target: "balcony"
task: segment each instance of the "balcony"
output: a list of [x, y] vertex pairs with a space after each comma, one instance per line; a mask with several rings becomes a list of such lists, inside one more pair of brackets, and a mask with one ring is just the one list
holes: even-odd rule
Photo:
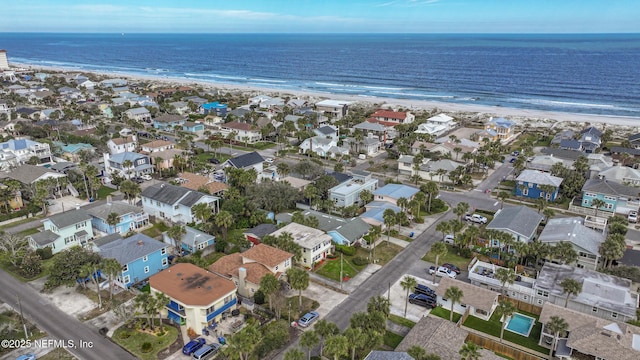
[[175, 301], [169, 301], [171, 302], [164, 307], [166, 307], [168, 311], [175, 313], [173, 314], [178, 314], [184, 317], [185, 316], [185, 312], [184, 308], [180, 309], [180, 305], [174, 302]]
[[237, 300], [235, 297], [234, 299], [224, 305], [218, 309], [212, 312], [207, 315], [207, 321], [210, 321], [225, 311], [228, 310], [237, 304]]

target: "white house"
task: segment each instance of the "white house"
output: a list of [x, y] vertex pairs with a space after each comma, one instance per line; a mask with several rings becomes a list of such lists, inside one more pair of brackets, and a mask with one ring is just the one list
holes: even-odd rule
[[332, 238], [320, 230], [296, 223], [290, 223], [270, 235], [277, 237], [284, 233], [289, 233], [293, 238], [295, 243], [299, 245], [302, 249], [302, 265], [308, 268], [312, 268], [315, 263], [325, 258], [330, 253], [332, 245]]
[[42, 143], [26, 139], [11, 139], [7, 141], [0, 143], [0, 168], [6, 169], [12, 166], [23, 164], [30, 160], [33, 156], [38, 159], [38, 164], [52, 163], [52, 154], [50, 149], [50, 145], [46, 143]]
[[235, 133], [234, 140], [247, 143], [253, 143], [257, 142], [261, 140], [262, 136], [259, 129], [255, 126], [251, 124], [234, 121], [227, 123], [221, 125], [220, 132], [225, 138], [231, 133]]
[[334, 157], [338, 154], [342, 154], [346, 155], [349, 153], [348, 149], [342, 148], [337, 145], [337, 140], [323, 136], [314, 136], [306, 139], [299, 145], [300, 153], [306, 153], [309, 151], [313, 152], [323, 157], [327, 156]]
[[[132, 152], [123, 152], [112, 155], [106, 153], [103, 154], [105, 170], [105, 174], [110, 175], [115, 173], [120, 176], [128, 179], [132, 176], [140, 176], [146, 174], [152, 174], [154, 170], [150, 157], [146, 155]], [[126, 163], [130, 160], [130, 164]]]
[[387, 125], [386, 123], [402, 124], [406, 124], [411, 123], [415, 120], [415, 116], [409, 112], [400, 112], [389, 110], [380, 109], [375, 112], [371, 115], [371, 118], [380, 123]]
[[351, 179], [328, 190], [328, 194], [329, 200], [333, 201], [336, 207], [347, 207], [356, 204], [361, 204], [360, 193], [365, 190], [367, 190], [373, 193], [377, 189], [378, 179], [372, 178], [371, 174], [367, 172], [354, 170]]
[[123, 137], [117, 138], [113, 138], [107, 141], [107, 145], [111, 154], [113, 155], [126, 152], [136, 152], [138, 144], [137, 138], [134, 134], [130, 136]]
[[136, 107], [138, 108], [133, 108], [128, 110], [124, 112], [127, 116], [130, 119], [135, 120], [139, 122], [143, 122], [150, 123], [152, 120], [152, 116], [148, 109], [144, 107]]
[[435, 116], [431, 117], [426, 120], [426, 124], [434, 125], [435, 126], [440, 125], [438, 126], [443, 126], [449, 130], [449, 129], [453, 129], [457, 124], [454, 119], [453, 117], [452, 117], [442, 113]]
[[194, 222], [199, 223], [200, 221], [193, 213], [192, 209], [196, 204], [205, 203], [209, 205], [214, 213], [219, 212], [219, 197], [205, 194], [200, 192], [162, 182], [153, 185], [143, 190], [141, 194], [143, 208], [147, 214], [172, 221], [171, 222], [184, 224]]

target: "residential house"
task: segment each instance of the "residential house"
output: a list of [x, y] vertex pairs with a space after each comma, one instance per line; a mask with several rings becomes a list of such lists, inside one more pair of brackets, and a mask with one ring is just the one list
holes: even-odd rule
[[499, 140], [505, 142], [511, 140], [515, 133], [515, 123], [509, 120], [502, 118], [492, 118], [484, 125], [484, 129], [477, 133], [476, 134], [480, 141], [484, 139], [488, 139], [491, 141], [495, 141]]
[[412, 144], [411, 149], [413, 155], [421, 154], [440, 154], [441, 156], [448, 157], [457, 161], [461, 154], [467, 153], [474, 154], [477, 152], [477, 148], [455, 143], [449, 140], [441, 143], [432, 143], [417, 141]]
[[0, 143], [0, 165], [2, 168], [6, 168], [26, 163], [33, 158], [37, 158], [38, 164], [47, 164], [53, 162], [51, 149], [49, 143], [42, 143], [26, 139], [10, 139], [10, 140]]
[[238, 294], [247, 298], [251, 298], [260, 287], [260, 283], [263, 277], [268, 274], [272, 274], [279, 280], [286, 279], [286, 271], [292, 267], [294, 254], [270, 246], [265, 244], [259, 244], [242, 253], [236, 253], [224, 256], [208, 267], [211, 272], [230, 279], [235, 283], [238, 289]]
[[385, 201], [373, 201], [365, 206], [366, 211], [359, 216], [360, 219], [372, 226], [378, 226], [385, 229], [384, 216], [384, 211], [387, 209], [391, 209], [394, 213], [398, 213], [403, 210], [392, 203]]
[[128, 118], [139, 122], [151, 123], [152, 119], [152, 116], [148, 109], [144, 107], [138, 107], [136, 108], [129, 109], [124, 112], [124, 113]]
[[277, 226], [273, 224], [266, 223], [264, 224], [260, 224], [250, 229], [246, 230], [243, 234], [245, 237], [245, 239], [255, 245], [260, 244], [263, 237], [272, 233], [277, 230]]
[[392, 134], [395, 134], [395, 130], [392, 131], [391, 129], [379, 123], [364, 121], [364, 122], [357, 124], [353, 126], [353, 130], [362, 132], [366, 137], [377, 137], [383, 141], [385, 141], [394, 137]]
[[352, 173], [352, 178], [346, 182], [340, 184], [329, 189], [328, 192], [328, 196], [329, 200], [333, 201], [337, 208], [347, 207], [356, 204], [362, 204], [363, 202], [360, 198], [360, 193], [365, 190], [366, 190], [372, 193], [377, 189], [378, 184], [378, 180], [372, 177], [370, 173], [362, 171], [354, 170]]
[[[189, 226], [185, 226], [186, 232], [179, 241], [181, 246], [182, 253], [192, 254], [194, 252], [203, 250], [211, 246], [215, 245], [215, 236], [211, 235]], [[176, 241], [169, 236], [167, 232], [163, 232], [163, 241], [166, 243], [176, 247]]]
[[[485, 228], [489, 230], [497, 230], [512, 235], [515, 241], [528, 243], [534, 240], [537, 229], [543, 218], [543, 216], [527, 206], [522, 205], [520, 206], [506, 207], [497, 211], [492, 220]], [[492, 246], [503, 246], [496, 240], [492, 239]]]
[[143, 209], [150, 215], [176, 223], [198, 223], [201, 221], [194, 216], [192, 209], [194, 205], [201, 203], [207, 203], [215, 214], [219, 211], [219, 197], [209, 195], [196, 191], [162, 182], [148, 187], [141, 192]]
[[44, 167], [26, 164], [25, 164], [4, 172], [0, 173], [0, 179], [4, 179], [9, 178], [17, 181], [24, 185], [31, 185], [41, 180], [50, 179], [56, 179], [59, 185], [54, 191], [55, 194], [59, 194], [69, 185], [65, 174], [58, 173], [50, 170]]
[[628, 140], [630, 144], [630, 147], [637, 149], [640, 149], [640, 133], [638, 133], [628, 136]]
[[170, 299], [163, 312], [167, 314], [167, 319], [181, 325], [198, 331], [220, 322], [224, 314], [229, 314], [237, 307], [237, 290], [233, 281], [210, 272], [190, 263], [179, 263], [150, 277], [149, 282], [152, 295], [158, 292], [164, 294]]
[[399, 174], [411, 176], [415, 173], [414, 166], [414, 161], [415, 157], [411, 155], [400, 155], [397, 161], [398, 161], [398, 170]]
[[311, 268], [318, 262], [325, 259], [327, 255], [331, 252], [332, 244], [332, 238], [320, 230], [296, 223], [290, 223], [270, 235], [277, 237], [281, 234], [288, 233], [293, 237], [295, 243], [299, 245], [302, 249], [302, 255], [301, 262], [304, 267]]
[[162, 114], [162, 115], [153, 119], [153, 127], [156, 129], [166, 131], [173, 131], [177, 128], [181, 129], [183, 124], [187, 121], [186, 117], [182, 115], [166, 114]]
[[150, 157], [146, 155], [132, 152], [124, 152], [111, 155], [107, 154], [103, 154], [105, 170], [105, 174], [112, 174], [116, 173], [120, 176], [128, 179], [134, 176], [138, 177], [145, 174], [152, 174], [154, 170]]
[[262, 173], [265, 160], [258, 152], [254, 151], [255, 152], [248, 153], [228, 159], [221, 165], [224, 167], [230, 166], [239, 169], [247, 170], [254, 169], [258, 174]]
[[574, 165], [572, 160], [567, 160], [551, 155], [538, 155], [540, 156], [535, 156], [529, 161], [525, 162], [525, 167], [530, 170], [534, 170], [546, 172], [550, 172], [552, 167], [557, 163], [561, 163], [563, 167], [570, 168]]
[[[639, 304], [639, 297], [632, 289], [632, 281], [628, 279], [606, 274], [585, 268], [578, 268], [567, 265], [562, 265], [546, 262], [534, 282], [533, 289], [542, 296], [545, 302], [550, 302], [556, 305], [563, 306], [567, 302], [567, 308], [595, 316], [600, 318], [624, 322], [637, 319], [636, 311]], [[575, 296], [569, 296], [567, 301], [567, 296], [560, 284], [565, 278], [570, 278], [579, 282], [582, 286], [581, 292]]]
[[613, 213], [627, 214], [632, 210], [638, 211], [640, 204], [640, 196], [637, 188], [620, 184], [616, 182], [605, 179], [588, 179], [582, 187], [582, 200], [581, 202], [583, 207], [593, 207], [592, 203], [595, 198], [604, 201], [604, 205], [598, 208], [598, 210]]
[[106, 79], [99, 82], [99, 86], [106, 88], [122, 87], [127, 85], [127, 80], [125, 79], [113, 78], [115, 79]]
[[[125, 235], [130, 232], [142, 229], [149, 225], [149, 216], [140, 208], [122, 201], [113, 201], [107, 200], [107, 203], [93, 203], [88, 205], [83, 208], [91, 217], [91, 224], [97, 230], [107, 234], [111, 234], [116, 233], [121, 235]], [[109, 215], [113, 213], [117, 214], [117, 223], [113, 225], [109, 224]]]
[[540, 171], [524, 169], [516, 179], [516, 196], [522, 196], [534, 199], [543, 198], [551, 202], [555, 201], [558, 195], [559, 188], [563, 180], [562, 178], [554, 176], [548, 173]]
[[308, 106], [308, 101], [304, 99], [292, 98], [286, 103], [287, 106], [294, 109], [299, 108], [303, 108]]
[[612, 166], [605, 170], [600, 171], [598, 174], [598, 178], [616, 182], [621, 184], [635, 187], [640, 186], [640, 170], [635, 169], [630, 167], [615, 165], [617, 166]]
[[67, 174], [69, 170], [77, 169], [78, 164], [71, 162], [58, 162], [50, 167], [50, 169], [59, 173]]
[[439, 126], [443, 126], [448, 130], [453, 129], [457, 124], [454, 118], [448, 115], [442, 113], [431, 117], [426, 120], [426, 124], [434, 125]]
[[574, 139], [575, 135], [575, 132], [571, 130], [562, 130], [555, 134], [553, 138], [550, 143], [552, 145], [559, 146], [563, 140], [570, 140]]
[[601, 143], [602, 132], [594, 127], [593, 126], [583, 129], [580, 133], [580, 140], [581, 146], [584, 150], [584, 152], [589, 153], [593, 153], [600, 147]]
[[446, 133], [449, 129], [444, 125], [440, 124], [426, 123], [420, 123], [414, 133], [419, 134], [425, 134], [437, 137], [437, 136], [441, 136]]
[[389, 110], [380, 109], [375, 112], [371, 115], [371, 119], [376, 120], [374, 121], [384, 125], [388, 125], [385, 123], [403, 124], [407, 124], [411, 123], [415, 120], [415, 116], [409, 112], [400, 112]]
[[123, 137], [113, 138], [107, 141], [107, 145], [109, 149], [109, 152], [113, 155], [126, 152], [136, 152], [138, 145], [138, 140], [136, 135], [132, 135]]
[[179, 174], [180, 182], [180, 186], [193, 190], [201, 191], [202, 192], [213, 195], [220, 196], [230, 187], [227, 184], [217, 181], [212, 180], [211, 177], [200, 175], [195, 174], [190, 172], [183, 172]]
[[456, 287], [463, 291], [463, 297], [459, 300], [457, 304], [454, 304], [453, 311], [464, 315], [468, 310], [468, 314], [479, 318], [488, 322], [491, 317], [498, 304], [499, 293], [485, 288], [479, 287], [469, 283], [454, 279], [445, 276], [440, 281], [438, 285], [435, 289], [436, 294], [438, 297], [438, 304], [447, 309], [451, 309], [451, 300], [448, 300], [445, 295], [447, 290], [452, 287]]
[[371, 226], [360, 218], [353, 218], [353, 219], [346, 221], [346, 223], [337, 227], [333, 230], [327, 231], [327, 234], [332, 237], [333, 241], [337, 244], [351, 246], [362, 241], [365, 235], [369, 233]]
[[605, 236], [602, 232], [594, 230], [584, 225], [585, 220], [581, 217], [571, 217], [567, 218], [554, 218], [548, 220], [542, 232], [538, 237], [538, 241], [556, 246], [558, 243], [567, 242], [571, 244], [578, 255], [575, 265], [579, 268], [584, 268], [596, 270], [599, 264], [600, 255], [599, 251], [600, 245], [605, 241]]
[[213, 114], [217, 116], [224, 117], [227, 115], [227, 104], [222, 104], [218, 102], [209, 102], [211, 103], [207, 103], [200, 105], [199, 109], [199, 113], [207, 115], [208, 114]]
[[142, 151], [146, 154], [151, 154], [157, 152], [165, 151], [167, 150], [174, 149], [176, 145], [175, 143], [170, 141], [164, 140], [156, 140], [145, 144], [141, 144]]
[[166, 244], [141, 233], [138, 233], [130, 237], [120, 240], [111, 241], [97, 246], [100, 256], [107, 259], [115, 259], [122, 267], [122, 271], [115, 279], [113, 283], [127, 290], [132, 285], [146, 280], [152, 276], [169, 267], [169, 264]]
[[338, 155], [346, 155], [349, 153], [348, 149], [343, 148], [338, 146], [338, 141], [334, 139], [323, 136], [314, 136], [306, 139], [299, 145], [300, 153], [305, 154], [312, 152], [322, 157], [329, 157], [334, 158]]
[[419, 175], [423, 179], [429, 179], [441, 183], [451, 183], [452, 181], [448, 174], [461, 167], [465, 168], [467, 164], [447, 159], [441, 159], [436, 161], [428, 160], [419, 166], [417, 172], [411, 167], [412, 175]]
[[326, 125], [315, 129], [313, 131], [316, 136], [323, 136], [337, 141], [338, 139], [338, 133], [339, 131], [337, 127], [330, 125]]
[[352, 103], [351, 101], [335, 100], [323, 100], [315, 103], [316, 110], [325, 116], [333, 120], [338, 120], [347, 115], [348, 113], [349, 107]]
[[599, 359], [634, 360], [640, 358], [640, 327], [635, 326], [615, 319], [604, 319], [549, 303], [545, 303], [538, 319], [543, 325], [540, 336], [539, 344], [550, 348], [554, 341], [556, 334], [546, 326], [554, 317], [564, 319], [568, 326], [568, 330], [561, 333], [558, 338], [554, 350], [554, 355], [563, 359]]
[[66, 144], [59, 142], [53, 143], [60, 148], [61, 153], [62, 157], [74, 162], [79, 163], [81, 159], [80, 155], [84, 152], [88, 154], [95, 154], [95, 148], [91, 144], [83, 143], [70, 144]]
[[229, 136], [229, 134], [233, 133], [235, 134], [233, 140], [252, 144], [257, 142], [262, 139], [262, 135], [259, 129], [255, 126], [251, 124], [247, 123], [242, 123], [237, 121], [233, 121], [221, 125], [220, 132], [225, 138]]
[[204, 124], [200, 122], [195, 122], [187, 121], [182, 124], [182, 130], [186, 132], [195, 133], [203, 132], [205, 130], [205, 126]]
[[188, 114], [192, 111], [191, 110], [188, 103], [183, 101], [178, 101], [174, 102], [170, 102], [169, 105], [172, 109], [171, 113], [174, 113], [180, 115], [184, 115]]
[[397, 205], [397, 200], [401, 198], [406, 198], [409, 202], [415, 194], [419, 192], [419, 189], [409, 186], [401, 184], [386, 184], [386, 185], [378, 189], [373, 192], [375, 202], [376, 201], [381, 201], [388, 202], [394, 205]]
[[29, 244], [34, 250], [49, 247], [51, 248], [53, 255], [59, 252], [74, 246], [86, 246], [90, 240], [94, 237], [93, 229], [91, 225], [91, 218], [87, 212], [83, 209], [78, 208], [73, 210], [68, 211], [51, 216], [43, 222], [44, 231], [26, 236]]
[[513, 283], [507, 283], [503, 285], [501, 281], [496, 278], [496, 274], [499, 269], [507, 269], [494, 264], [475, 259], [470, 263], [468, 278], [471, 283], [476, 286], [494, 291], [503, 293], [511, 299], [518, 300], [541, 307], [545, 300], [541, 293], [537, 294], [533, 287], [536, 278], [523, 274], [517, 275]]

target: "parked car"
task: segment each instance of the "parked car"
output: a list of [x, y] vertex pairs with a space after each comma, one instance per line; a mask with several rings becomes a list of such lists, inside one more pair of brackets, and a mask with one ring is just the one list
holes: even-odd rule
[[436, 276], [447, 276], [454, 279], [457, 277], [456, 273], [445, 267], [441, 266], [439, 266], [437, 270], [436, 270], [435, 266], [431, 266], [429, 269], [429, 274], [436, 274]]
[[461, 270], [455, 265], [449, 263], [445, 263], [441, 265], [444, 267], [445, 267], [454, 272], [457, 274], [460, 274]]
[[265, 161], [266, 162], [270, 164], [274, 162], [274, 159], [272, 158], [266, 158]]
[[208, 160], [210, 163], [215, 164], [220, 164], [220, 161], [216, 158], [212, 158]]
[[465, 216], [465, 220], [476, 223], [485, 224], [488, 222], [487, 218], [478, 214], [474, 213], [475, 214], [466, 214]]
[[138, 184], [141, 184], [145, 181], [140, 177], [132, 177], [130, 180]]
[[428, 308], [432, 309], [436, 307], [437, 303], [434, 299], [427, 296], [423, 294], [410, 294], [409, 297], [409, 303], [414, 304]]
[[425, 285], [418, 284], [414, 289], [414, 293], [418, 294], [422, 294], [427, 295], [433, 297], [435, 297], [435, 291]]
[[628, 222], [633, 223], [637, 223], [638, 221], [638, 212], [633, 210], [628, 213]]
[[512, 157], [509, 162], [510, 163], [515, 163], [516, 160], [518, 160], [514, 157]]
[[20, 356], [15, 359], [17, 360], [36, 360], [36, 356], [35, 355], [31, 353], [27, 353], [27, 354], [20, 355]]
[[192, 358], [196, 360], [204, 360], [209, 359], [215, 355], [218, 351], [220, 349], [220, 345], [218, 344], [212, 343], [208, 345], [204, 345], [203, 347], [196, 351], [192, 354]]
[[514, 151], [510, 154], [513, 156], [517, 156], [516, 157], [520, 155], [520, 151]]
[[308, 327], [312, 323], [319, 318], [319, 313], [315, 311], [311, 311], [298, 320], [298, 325], [302, 327]]
[[206, 343], [205, 339], [201, 338], [197, 338], [188, 342], [187, 344], [183, 346], [182, 353], [186, 355], [190, 355], [199, 349], [203, 347]]
[[148, 174], [144, 174], [139, 177], [143, 179], [144, 180], [148, 180], [146, 181], [152, 180], [152, 177]]
[[451, 234], [449, 234], [444, 237], [443, 242], [447, 244], [453, 245], [455, 241], [454, 236]]

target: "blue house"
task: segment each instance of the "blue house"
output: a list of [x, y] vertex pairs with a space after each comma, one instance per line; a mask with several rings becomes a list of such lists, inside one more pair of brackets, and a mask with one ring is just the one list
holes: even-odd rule
[[168, 114], [164, 114], [154, 119], [153, 120], [153, 128], [161, 130], [172, 131], [176, 127], [181, 127], [186, 121], [185, 116]]
[[630, 210], [638, 211], [640, 204], [640, 200], [638, 188], [624, 185], [604, 179], [589, 179], [584, 184], [582, 190], [582, 207], [593, 207], [592, 203], [596, 198], [604, 201], [605, 205], [597, 209], [615, 213], [627, 214]]
[[113, 241], [107, 242], [102, 242], [97, 245], [98, 251], [101, 257], [116, 259], [122, 266], [122, 272], [116, 279], [114, 283], [119, 286], [126, 289], [135, 283], [145, 280], [169, 266], [166, 244], [140, 233], [131, 237], [120, 240], [112, 235]]
[[404, 198], [408, 200], [411, 200], [415, 194], [419, 192], [417, 188], [401, 184], [388, 184], [374, 191], [373, 190], [374, 201], [384, 201], [392, 203], [393, 205], [397, 205], [397, 199]]
[[[83, 207], [91, 217], [91, 221], [93, 228], [98, 230], [107, 234], [111, 234], [115, 233], [124, 235], [131, 231], [134, 231], [146, 227], [149, 223], [149, 216], [139, 207], [119, 201], [111, 202], [97, 204], [93, 204]], [[115, 213], [118, 217], [117, 224], [113, 225], [108, 224], [108, 218], [110, 213]]]
[[[215, 244], [215, 236], [206, 233], [191, 227], [187, 226], [185, 227], [186, 233], [181, 239], [181, 245], [183, 252], [192, 253], [206, 248]], [[175, 240], [167, 235], [167, 232], [163, 232], [163, 241], [175, 247], [176, 245]]]
[[[549, 201], [555, 201], [557, 197], [559, 189], [563, 179], [541, 171], [525, 169], [517, 178], [516, 195], [534, 199], [543, 198]], [[550, 189], [543, 189], [548, 185]]]
[[205, 124], [188, 121], [187, 121], [182, 124], [182, 130], [186, 132], [190, 132], [194, 133], [200, 131], [205, 131], [205, 126], [203, 125]]
[[227, 113], [227, 105], [225, 104], [221, 104], [218, 102], [213, 102], [209, 103], [201, 104], [200, 108], [200, 112], [203, 114], [214, 114], [218, 116], [225, 117]]
[[337, 227], [336, 229], [328, 231], [327, 234], [332, 237], [333, 241], [338, 244], [343, 245], [352, 245], [361, 240], [370, 230], [371, 226], [364, 221], [360, 218], [356, 218], [343, 225]]
[[394, 213], [398, 213], [403, 210], [394, 204], [384, 201], [374, 201], [366, 205], [367, 211], [359, 216], [363, 221], [373, 226], [379, 226], [384, 228], [384, 218], [383, 214], [386, 209], [390, 209], [394, 211]]

